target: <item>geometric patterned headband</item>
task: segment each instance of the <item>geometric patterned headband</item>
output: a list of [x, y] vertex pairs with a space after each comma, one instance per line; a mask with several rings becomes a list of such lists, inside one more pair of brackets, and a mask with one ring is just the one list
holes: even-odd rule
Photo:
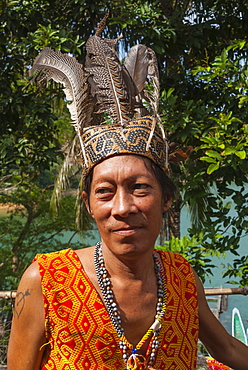
[[83, 130], [82, 137], [84, 144], [88, 165], [82, 167], [85, 167], [85, 171], [84, 175], [86, 176], [93, 166], [104, 159], [117, 154], [135, 154], [144, 156], [150, 159], [157, 164], [166, 172], [167, 166], [167, 159], [166, 146], [160, 132], [156, 126], [149, 146], [147, 145], [153, 124], [153, 119], [150, 117], [145, 117], [130, 121], [121, 130], [119, 125], [91, 126]]

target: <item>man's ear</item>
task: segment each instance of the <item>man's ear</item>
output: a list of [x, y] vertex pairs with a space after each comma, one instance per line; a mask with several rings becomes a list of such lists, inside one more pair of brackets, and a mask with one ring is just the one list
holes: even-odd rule
[[85, 204], [86, 208], [88, 212], [92, 217], [93, 219], [94, 217], [94, 216], [90, 208], [89, 200], [89, 196], [84, 190], [82, 193], [82, 198]]
[[167, 197], [166, 203], [164, 205], [162, 211], [165, 212], [171, 207], [172, 203], [172, 198], [171, 197]]

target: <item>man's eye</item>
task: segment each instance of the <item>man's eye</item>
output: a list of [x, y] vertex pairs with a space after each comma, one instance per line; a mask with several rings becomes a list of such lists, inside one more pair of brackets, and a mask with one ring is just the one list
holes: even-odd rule
[[101, 189], [97, 189], [96, 193], [99, 194], [106, 194], [111, 193], [111, 190], [107, 188], [99, 188]]
[[137, 189], [147, 189], [148, 187], [148, 185], [147, 184], [137, 183], [139, 184], [135, 184], [134, 188]]

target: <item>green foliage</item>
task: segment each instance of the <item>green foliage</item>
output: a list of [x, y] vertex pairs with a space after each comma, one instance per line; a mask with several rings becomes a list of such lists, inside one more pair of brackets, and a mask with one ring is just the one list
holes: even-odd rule
[[235, 278], [235, 280], [230, 280], [227, 282], [231, 283], [236, 284], [238, 279], [239, 284], [242, 286], [248, 286], [248, 257], [246, 256], [242, 256], [241, 258], [237, 258], [233, 260], [233, 265], [228, 264], [226, 267], [227, 269], [223, 276], [224, 278], [228, 277], [229, 278]]
[[[238, 52], [243, 50], [248, 45], [243, 41], [237, 41], [222, 52], [220, 57], [217, 57], [211, 66], [200, 66], [194, 69], [192, 73], [201, 81], [206, 83], [205, 90], [221, 88], [221, 96], [213, 108], [212, 112], [214, 116], [210, 115], [209, 120], [214, 123], [205, 131], [200, 139], [204, 144], [200, 145], [198, 149], [204, 149], [204, 155], [200, 159], [210, 164], [209, 165], [206, 173], [210, 174], [222, 167], [232, 168], [235, 170], [239, 168], [246, 174], [248, 167], [246, 159], [248, 148], [248, 126], [245, 119], [246, 110], [247, 88], [247, 67], [245, 59], [242, 54], [238, 56]], [[229, 51], [236, 51], [234, 61]]]
[[[11, 192], [11, 196], [5, 194], [1, 196], [1, 202], [7, 204], [10, 200], [16, 206], [10, 210], [7, 215], [0, 217], [0, 228], [1, 232], [0, 239], [0, 259], [1, 263], [0, 276], [0, 290], [15, 289], [20, 277], [37, 253], [44, 252], [54, 251], [70, 247], [75, 249], [85, 246], [83, 239], [78, 237], [78, 231], [75, 222], [75, 197], [70, 195], [64, 196], [62, 200], [60, 210], [56, 218], [52, 217], [50, 213], [50, 206], [51, 190], [42, 189], [34, 184], [22, 183], [22, 186]], [[84, 231], [84, 237], [90, 236], [90, 232]]]
[[0, 338], [0, 366], [6, 364], [7, 358], [7, 351], [10, 332], [13, 308], [13, 300], [1, 299], [0, 300], [0, 321], [1, 325]]
[[[248, 167], [247, 156], [248, 151], [247, 126], [247, 62], [245, 52], [247, 45], [246, 41], [234, 40], [229, 47], [224, 49], [211, 63], [209, 59], [200, 60], [195, 68], [185, 71], [188, 78], [184, 92], [175, 87], [171, 87], [163, 92], [161, 106], [164, 112], [164, 122], [168, 131], [173, 133], [170, 140], [193, 145], [194, 152], [185, 164], [173, 166], [174, 175], [179, 187], [183, 194], [183, 201], [192, 210], [192, 224], [188, 232], [191, 237], [204, 233], [204, 237], [199, 243], [199, 249], [223, 252], [230, 251], [237, 256], [241, 239], [247, 236], [247, 220], [248, 216], [247, 189], [248, 185], [247, 176]], [[243, 284], [247, 281], [247, 269], [242, 266], [241, 259], [236, 259], [233, 277], [238, 275], [238, 271], [243, 275], [239, 282]], [[191, 85], [191, 92], [187, 91], [187, 84]], [[192, 91], [195, 95], [194, 100], [191, 99]], [[240, 271], [238, 267], [240, 262]]]
[[58, 29], [53, 29], [50, 23], [46, 26], [40, 24], [38, 28], [35, 32], [28, 35], [28, 39], [26, 39], [27, 45], [30, 41], [33, 43], [35, 50], [39, 50], [45, 47], [50, 47], [56, 49], [63, 50], [63, 52], [68, 52], [80, 55], [81, 53], [81, 48], [83, 44], [84, 46], [85, 41], [80, 41], [79, 35], [73, 37], [72, 30]]
[[135, 29], [135, 38], [148, 46], [152, 46], [155, 52], [159, 54], [164, 54], [168, 45], [168, 40], [175, 37], [175, 32], [168, 22], [163, 16], [162, 10], [160, 6], [160, 1], [154, 1], [152, 7], [149, 1], [124, 1], [121, 6], [122, 8], [121, 16], [113, 17], [110, 24], [122, 25], [121, 26], [124, 30], [126, 37], [126, 44], [130, 46], [133, 39], [133, 29]]

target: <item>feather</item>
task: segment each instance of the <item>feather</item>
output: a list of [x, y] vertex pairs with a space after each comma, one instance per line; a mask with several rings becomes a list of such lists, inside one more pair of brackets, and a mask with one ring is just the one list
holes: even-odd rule
[[[149, 105], [152, 112], [153, 117], [154, 117], [151, 130], [150, 135], [147, 142], [146, 148], [148, 151], [153, 135], [157, 123], [160, 128], [166, 147], [168, 146], [164, 129], [162, 124], [161, 119], [158, 113], [159, 105], [160, 92], [159, 73], [157, 62], [156, 54], [152, 49], [142, 45], [136, 45], [136, 50], [134, 47], [134, 57], [131, 54], [130, 58], [134, 64], [137, 63], [137, 69], [142, 67], [138, 67], [138, 65], [142, 65], [142, 61], [137, 61], [138, 57], [135, 54], [139, 54], [141, 59], [145, 57], [144, 68], [139, 79], [135, 77], [135, 68], [132, 72], [131, 64], [129, 67], [129, 62], [127, 62], [128, 69], [130, 72], [132, 78], [138, 83], [140, 95], [140, 100], [144, 99]], [[146, 73], [146, 77], [148, 75], [150, 80], [150, 84], [145, 84], [144, 78]]]
[[105, 15], [99, 23], [96, 28], [95, 35], [100, 37], [103, 31], [105, 30], [106, 26], [106, 22], [109, 15], [109, 11], [108, 9]]
[[68, 144], [66, 149], [65, 147], [63, 151], [67, 154], [66, 155], [62, 165], [60, 169], [60, 171], [56, 179], [56, 181], [52, 195], [51, 202], [51, 207], [52, 211], [56, 214], [58, 209], [58, 206], [60, 202], [63, 191], [68, 187], [69, 183], [69, 177], [68, 175], [71, 168], [76, 165], [75, 160], [75, 156], [76, 148], [78, 140], [78, 137], [75, 133], [74, 136], [70, 144]]
[[193, 151], [193, 147], [191, 146], [184, 147], [180, 147], [175, 143], [173, 142], [169, 144], [169, 161], [172, 162], [177, 162], [182, 161], [187, 159]]
[[72, 122], [79, 138], [84, 158], [87, 164], [87, 160], [84, 151], [84, 147], [81, 138], [81, 129], [90, 124], [92, 107], [93, 107], [92, 99], [90, 95], [89, 87], [87, 81], [87, 76], [83, 69], [81, 64], [79, 64], [75, 58], [66, 54], [62, 54], [59, 50], [53, 50], [50, 48], [44, 48], [34, 61], [34, 64], [30, 72], [33, 76], [33, 80], [36, 79], [38, 83], [51, 80], [51, 79], [63, 85], [66, 98], [69, 102], [67, 105], [71, 115]]
[[149, 59], [148, 70], [148, 75], [150, 78], [152, 88], [149, 90], [144, 89], [144, 97], [150, 105], [151, 108], [153, 112], [156, 116], [158, 116], [160, 122], [160, 118], [158, 115], [159, 102], [160, 94], [159, 72], [158, 68], [156, 55], [154, 51], [150, 48], [148, 48], [148, 55]]
[[[78, 227], [78, 230], [81, 232], [85, 230], [85, 223], [86, 225], [88, 224], [89, 226], [89, 214], [86, 210], [85, 204], [82, 195], [84, 178], [83, 173], [82, 173], [79, 184], [78, 192], [76, 200], [75, 209], [76, 207], [76, 223]], [[85, 220], [88, 220], [88, 222], [85, 222]]]
[[147, 79], [149, 60], [148, 53], [148, 49], [145, 45], [139, 44], [134, 46], [129, 50], [129, 51], [125, 59], [124, 64], [124, 65], [128, 71], [134, 83], [137, 88], [137, 93], [140, 93], [144, 88]]
[[145, 45], [139, 44], [132, 47], [129, 51], [124, 61], [124, 65], [130, 76], [133, 82], [134, 87], [133, 87], [135, 98], [135, 117], [138, 118], [149, 115], [149, 111], [144, 106], [142, 103], [142, 98], [140, 93], [144, 90], [147, 80], [149, 59], [148, 56], [148, 49]]
[[96, 109], [95, 114], [99, 115], [103, 117], [106, 112], [109, 114], [109, 118], [114, 123], [124, 126], [125, 122], [131, 119], [134, 114], [134, 110], [135, 96], [127, 89], [128, 84], [126, 80], [128, 76], [131, 83], [131, 79], [128, 75], [128, 73], [120, 63], [116, 54], [112, 47], [109, 43], [95, 35], [88, 39], [86, 44], [87, 56], [85, 65], [85, 69], [89, 75], [88, 80], [91, 86], [91, 93], [96, 101]]

